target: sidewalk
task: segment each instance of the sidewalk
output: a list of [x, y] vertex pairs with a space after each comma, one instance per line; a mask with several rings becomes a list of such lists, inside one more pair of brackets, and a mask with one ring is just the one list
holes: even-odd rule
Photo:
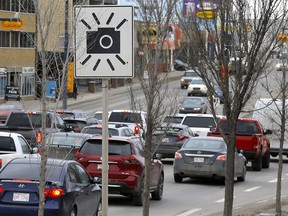
[[[80, 86], [78, 89], [78, 96], [76, 100], [73, 98], [68, 98], [67, 101], [67, 108], [69, 111], [69, 106], [85, 103], [87, 101], [97, 100], [101, 100], [102, 98], [102, 88], [101, 84], [96, 84], [96, 86], [95, 93], [89, 93], [88, 91], [88, 87], [84, 86], [86, 87]], [[131, 83], [125, 83], [124, 86], [119, 86], [115, 88], [110, 88], [108, 91], [108, 97], [111, 95], [120, 94], [129, 91], [129, 86], [133, 89], [139, 89], [140, 87], [140, 82], [138, 78], [134, 77]], [[159, 73], [160, 80], [162, 80], [166, 82], [168, 81], [175, 80], [179, 80], [179, 87], [180, 85], [180, 79], [182, 76], [184, 72], [182, 71], [178, 71], [174, 70], [176, 71], [171, 71], [167, 72]], [[24, 105], [23, 105], [26, 110], [41, 110], [42, 104], [41, 105], [41, 100], [25, 100], [27, 101], [22, 101]], [[51, 109], [62, 109], [62, 102], [64, 101], [59, 101], [58, 106], [56, 102], [51, 100], [47, 100], [47, 104], [48, 110]]]

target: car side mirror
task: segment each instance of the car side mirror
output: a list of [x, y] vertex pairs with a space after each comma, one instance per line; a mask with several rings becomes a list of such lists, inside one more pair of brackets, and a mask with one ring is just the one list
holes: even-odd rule
[[268, 129], [266, 130], [264, 130], [264, 135], [268, 134], [269, 135], [273, 133], [272, 130]]
[[31, 150], [31, 154], [35, 154], [38, 153], [38, 148], [37, 147], [33, 147]]
[[93, 183], [101, 184], [102, 183], [102, 179], [98, 177], [93, 177], [93, 181], [92, 179]]
[[198, 133], [194, 133], [194, 137], [198, 137], [200, 135]]
[[68, 125], [66, 128], [66, 132], [69, 132], [74, 131], [74, 127], [72, 125]]
[[154, 159], [161, 160], [162, 156], [162, 154], [158, 153], [156, 153], [154, 157]]

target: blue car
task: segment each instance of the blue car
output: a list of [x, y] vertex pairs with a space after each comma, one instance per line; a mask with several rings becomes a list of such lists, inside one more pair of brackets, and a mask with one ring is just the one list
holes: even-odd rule
[[[102, 215], [101, 204], [101, 188], [96, 184], [96, 179], [92, 179], [83, 167], [77, 161], [68, 160], [48, 159], [46, 174], [46, 183], [44, 192], [45, 196], [44, 216], [95, 216]], [[26, 158], [28, 159], [15, 159], [6, 164], [0, 171], [0, 216], [38, 216], [39, 196], [39, 180], [41, 163], [39, 159]]]

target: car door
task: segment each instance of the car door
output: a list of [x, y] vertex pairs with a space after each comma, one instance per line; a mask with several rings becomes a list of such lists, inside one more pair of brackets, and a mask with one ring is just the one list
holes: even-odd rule
[[[76, 167], [75, 164], [70, 164], [68, 168], [68, 174], [69, 178], [68, 179], [67, 190], [68, 194], [70, 191], [72, 198], [73, 196], [75, 200], [74, 201], [77, 206], [77, 214], [83, 216], [81, 215], [85, 216], [86, 206], [87, 208], [87, 202], [89, 198], [86, 193], [85, 186], [83, 183], [81, 176], [80, 177], [79, 172]], [[72, 210], [72, 206], [70, 207]], [[71, 203], [72, 204], [73, 206], [73, 203]]]

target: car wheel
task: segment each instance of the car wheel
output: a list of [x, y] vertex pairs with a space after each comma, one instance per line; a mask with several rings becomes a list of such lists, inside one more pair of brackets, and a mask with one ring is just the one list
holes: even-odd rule
[[262, 168], [269, 168], [270, 166], [270, 152], [268, 149], [268, 152], [263, 156], [262, 163]]
[[278, 153], [270, 153], [272, 157], [277, 157], [278, 155]]
[[258, 158], [253, 161], [252, 162], [252, 167], [253, 171], [261, 171], [262, 167], [262, 154], [260, 151], [260, 155], [259, 158]]
[[163, 195], [164, 181], [164, 175], [165, 174], [161, 173], [159, 179], [158, 185], [156, 191], [155, 191], [151, 193], [153, 201], [154, 200], [161, 200]]
[[102, 216], [102, 204], [101, 200], [100, 200], [96, 210], [96, 213], [92, 216]]
[[242, 182], [244, 182], [246, 177], [247, 167], [246, 168], [246, 163], [245, 163], [243, 168], [242, 175], [238, 177], [237, 176], [237, 181]]
[[77, 216], [77, 212], [75, 207], [73, 207], [70, 213], [70, 216]]
[[139, 187], [139, 191], [136, 192], [133, 196], [133, 202], [135, 206], [143, 206], [144, 198], [144, 186], [143, 179], [142, 179]]
[[174, 174], [174, 181], [177, 183], [181, 183], [183, 179], [183, 177], [177, 174]]
[[184, 86], [181, 85], [181, 89], [184, 89]]
[[189, 93], [187, 93], [187, 96], [191, 96], [191, 94]]

